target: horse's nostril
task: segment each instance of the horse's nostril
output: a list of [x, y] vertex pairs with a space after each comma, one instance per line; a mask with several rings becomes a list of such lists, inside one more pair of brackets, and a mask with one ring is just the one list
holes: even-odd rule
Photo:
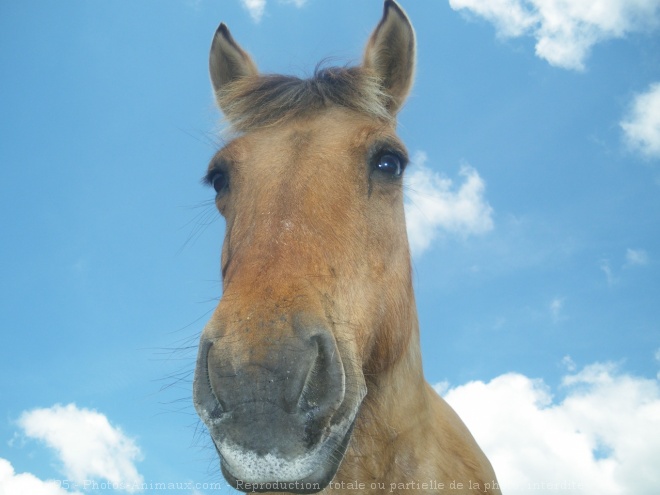
[[339, 406], [343, 402], [345, 393], [345, 379], [342, 361], [333, 338], [330, 334], [322, 333], [310, 337], [317, 350], [316, 358], [308, 372], [297, 405], [302, 412], [314, 412], [324, 415], [331, 415]]
[[210, 419], [218, 419], [223, 412], [223, 408], [213, 391], [210, 380], [208, 366], [208, 355], [212, 346], [212, 341], [206, 340], [200, 344], [193, 384], [193, 399], [194, 405], [199, 415], [203, 420]]
[[209, 415], [211, 419], [219, 419], [224, 413], [224, 411], [221, 405], [218, 400], [218, 402], [215, 408], [211, 411]]

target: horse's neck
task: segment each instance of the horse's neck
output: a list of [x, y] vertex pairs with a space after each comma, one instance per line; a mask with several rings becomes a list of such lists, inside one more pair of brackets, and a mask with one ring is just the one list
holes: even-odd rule
[[461, 420], [451, 408], [432, 388], [423, 377], [418, 325], [414, 320], [408, 348], [399, 361], [386, 372], [371, 380], [368, 394], [363, 403], [348, 451], [335, 479], [325, 493], [391, 493], [421, 495], [425, 493], [500, 494], [490, 464]]
[[410, 428], [415, 422], [410, 417], [427, 418], [429, 412], [428, 387], [423, 375], [420, 345], [419, 340], [419, 330], [415, 320], [410, 331], [410, 338], [406, 351], [394, 365], [375, 379], [369, 390], [372, 397], [367, 396], [368, 406], [371, 410], [375, 421], [401, 432]]
[[[433, 410], [432, 400], [429, 396], [430, 389], [424, 379], [422, 370], [418, 328], [416, 320], [411, 323], [411, 334], [406, 351], [396, 363], [377, 377], [369, 377], [368, 393], [363, 403], [347, 455], [340, 468], [337, 480], [373, 480], [381, 481], [392, 477], [401, 478], [414, 476], [416, 450], [423, 447], [417, 439], [428, 426]], [[368, 493], [368, 485], [359, 493]], [[397, 474], [393, 473], [397, 470], [401, 471]]]

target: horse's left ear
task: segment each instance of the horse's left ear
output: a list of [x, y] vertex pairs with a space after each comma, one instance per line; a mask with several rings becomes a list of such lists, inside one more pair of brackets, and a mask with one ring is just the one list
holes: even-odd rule
[[217, 98], [224, 86], [238, 79], [245, 77], [254, 76], [258, 74], [258, 70], [256, 65], [248, 53], [243, 50], [233, 38], [229, 30], [225, 24], [221, 23], [214, 36], [209, 56], [209, 70], [215, 94]]
[[372, 34], [367, 44], [364, 55], [363, 66], [373, 71], [381, 79], [383, 88], [392, 98], [389, 109], [392, 114], [396, 114], [403, 105], [413, 83], [415, 67], [415, 34], [412, 26], [407, 16], [401, 7], [393, 0], [386, 0], [384, 4], [384, 11], [382, 19]]

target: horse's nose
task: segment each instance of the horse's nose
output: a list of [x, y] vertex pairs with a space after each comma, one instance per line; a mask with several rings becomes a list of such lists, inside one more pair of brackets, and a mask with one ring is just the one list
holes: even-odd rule
[[298, 315], [292, 318], [260, 319], [250, 318], [249, 327], [245, 325], [247, 318], [233, 318], [234, 326], [208, 326], [201, 341], [194, 383], [194, 401], [197, 412], [208, 428], [221, 460], [223, 475], [236, 488], [245, 480], [257, 483], [277, 481], [303, 481], [315, 484], [314, 492], [327, 485], [336, 471], [346, 450], [358, 411], [367, 389], [363, 382], [346, 373], [342, 355], [347, 355], [342, 342], [337, 341], [327, 325], [314, 323], [315, 318]]
[[200, 415], [207, 423], [221, 420], [224, 425], [222, 429], [245, 448], [264, 449], [249, 431], [261, 427], [271, 430], [281, 430], [300, 429], [299, 434], [306, 436], [306, 441], [315, 443], [321, 434], [343, 402], [345, 395], [345, 376], [343, 364], [333, 335], [328, 330], [316, 328], [286, 339], [275, 342], [261, 341], [259, 351], [254, 353], [253, 346], [242, 347], [236, 340], [222, 339], [202, 342], [195, 375], [194, 394], [195, 405]]

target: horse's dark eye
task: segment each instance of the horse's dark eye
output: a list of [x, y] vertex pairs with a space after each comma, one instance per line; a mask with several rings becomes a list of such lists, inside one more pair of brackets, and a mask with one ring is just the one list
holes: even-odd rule
[[220, 193], [226, 189], [228, 185], [228, 175], [224, 172], [218, 170], [211, 178], [210, 182], [216, 193]]
[[401, 176], [403, 169], [402, 160], [397, 156], [390, 153], [386, 153], [381, 155], [376, 164], [376, 169], [382, 172], [392, 176], [397, 177]]

